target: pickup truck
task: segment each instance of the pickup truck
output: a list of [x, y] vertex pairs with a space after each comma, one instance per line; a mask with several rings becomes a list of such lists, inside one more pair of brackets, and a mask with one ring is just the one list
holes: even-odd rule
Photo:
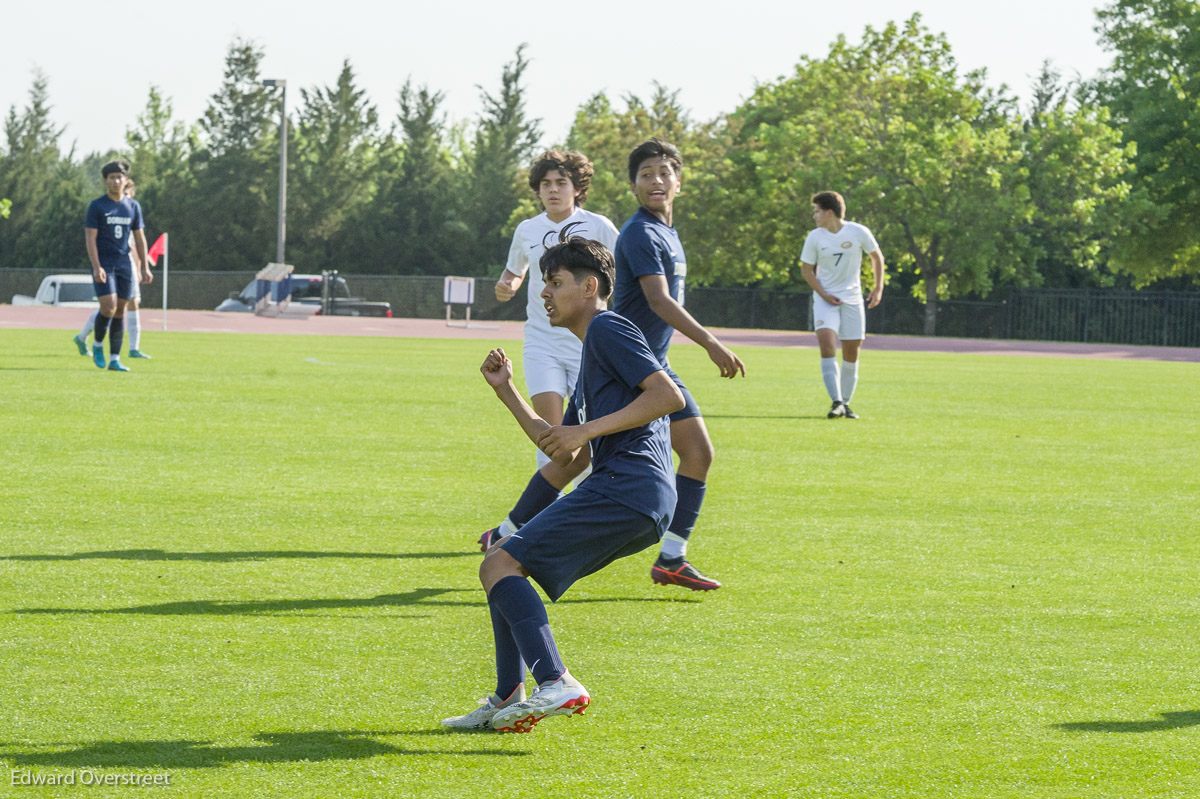
[[32, 296], [18, 294], [13, 296], [11, 305], [16, 306], [54, 306], [59, 307], [98, 308], [99, 304], [95, 294], [91, 274], [58, 274], [44, 278], [36, 294]]
[[[374, 302], [351, 296], [345, 280], [335, 274], [327, 276], [308, 274], [292, 274], [290, 304], [294, 310], [298, 304], [301, 308], [311, 308], [313, 314], [389, 317], [393, 316], [388, 302]], [[257, 294], [257, 281], [252, 281], [239, 292], [233, 292], [214, 310], [233, 312], [253, 312]], [[326, 281], [329, 283], [328, 297], [325, 298]]]

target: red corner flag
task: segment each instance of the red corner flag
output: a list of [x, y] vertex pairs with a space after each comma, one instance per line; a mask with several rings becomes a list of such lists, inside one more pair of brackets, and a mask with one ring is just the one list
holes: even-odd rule
[[157, 259], [165, 253], [166, 238], [166, 234], [161, 234], [152, 246], [148, 250], [147, 255], [151, 265], [157, 266]]

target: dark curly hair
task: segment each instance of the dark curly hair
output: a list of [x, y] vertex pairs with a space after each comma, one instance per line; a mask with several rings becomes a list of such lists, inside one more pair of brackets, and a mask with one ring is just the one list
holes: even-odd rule
[[565, 226], [559, 235], [559, 243], [547, 247], [539, 263], [544, 278], [548, 279], [561, 269], [567, 270], [577, 282], [589, 275], [597, 276], [600, 296], [607, 302], [612, 295], [615, 282], [615, 265], [613, 253], [601, 243], [579, 236], [570, 235], [571, 229], [582, 223], [576, 222]]
[[529, 184], [536, 196], [541, 182], [549, 171], [556, 170], [570, 178], [574, 188], [578, 193], [575, 199], [575, 206], [582, 206], [586, 201], [588, 191], [594, 172], [593, 163], [579, 151], [565, 151], [552, 149], [543, 153], [535, 159], [530, 169]]
[[838, 192], [832, 191], [823, 191], [812, 195], [810, 202], [819, 208], [824, 210], [833, 211], [839, 219], [845, 219], [845, 202], [842, 196]]

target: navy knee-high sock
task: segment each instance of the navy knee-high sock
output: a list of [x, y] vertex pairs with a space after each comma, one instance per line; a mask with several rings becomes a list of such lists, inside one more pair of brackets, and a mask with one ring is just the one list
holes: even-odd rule
[[553, 487], [539, 472], [535, 472], [515, 505], [509, 514], [508, 518], [518, 529], [555, 501], [560, 491]]
[[685, 540], [689, 538], [697, 520], [706, 492], [706, 483], [692, 478], [676, 474], [677, 501], [668, 531]]
[[550, 629], [545, 607], [540, 597], [525, 577], [511, 576], [502, 579], [494, 585], [489, 595], [489, 602], [499, 609], [507, 622], [520, 653], [539, 685], [559, 678], [566, 671]]
[[103, 342], [107, 333], [112, 318], [99, 314], [96, 319], [94, 330], [94, 344], [98, 345]]
[[524, 681], [526, 667], [509, 625], [503, 614], [489, 596], [488, 604], [492, 622], [495, 644], [497, 685], [495, 693], [500, 702], [507, 699]]
[[110, 354], [114, 358], [119, 357], [124, 337], [124, 317], [112, 317], [109, 328]]

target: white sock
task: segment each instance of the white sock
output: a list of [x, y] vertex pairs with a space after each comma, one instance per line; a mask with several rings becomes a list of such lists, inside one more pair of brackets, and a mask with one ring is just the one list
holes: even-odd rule
[[135, 310], [126, 314], [126, 330], [129, 340], [129, 350], [140, 350], [140, 310]]
[[844, 402], [848, 403], [852, 397], [856, 387], [858, 376], [858, 362], [848, 362], [843, 360], [841, 367], [841, 374], [840, 381], [842, 398]]
[[95, 322], [99, 312], [98, 310], [92, 312], [87, 321], [81, 330], [78, 337], [82, 340], [86, 340], [94, 331]]
[[502, 538], [517, 532], [518, 528], [513, 524], [510, 518], [506, 517], [499, 527], [499, 537]]
[[842, 400], [839, 387], [839, 381], [838, 366], [836, 357], [830, 358], [821, 358], [821, 369], [823, 378], [827, 392], [832, 400], [837, 402]]
[[668, 531], [664, 535], [661, 541], [661, 553], [662, 557], [672, 560], [685, 557], [687, 548], [688, 540]]

